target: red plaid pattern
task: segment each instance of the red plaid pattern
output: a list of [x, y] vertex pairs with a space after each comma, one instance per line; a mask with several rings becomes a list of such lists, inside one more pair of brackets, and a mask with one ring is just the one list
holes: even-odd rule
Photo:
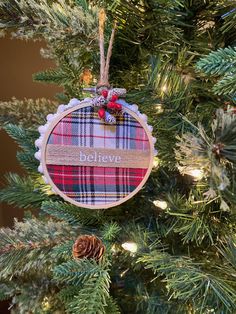
[[146, 169], [116, 168], [73, 166], [68, 166], [48, 165], [48, 170], [55, 185], [67, 196], [81, 203], [97, 205], [100, 204], [105, 204], [117, 201], [127, 196], [139, 185], [146, 173]]
[[[146, 133], [142, 126], [133, 117], [126, 113], [122, 116], [116, 116], [117, 121], [115, 125], [108, 125], [98, 118], [92, 107], [86, 107], [70, 113], [57, 124], [51, 134], [48, 141], [49, 144], [70, 145], [74, 145], [80, 147], [88, 147], [118, 149], [136, 149], [137, 151], [150, 149], [149, 141]], [[48, 173], [57, 188], [70, 198], [84, 204], [98, 205], [112, 203], [124, 198], [137, 188], [145, 176], [147, 169], [120, 168], [104, 167], [74, 166], [51, 165], [47, 164]]]

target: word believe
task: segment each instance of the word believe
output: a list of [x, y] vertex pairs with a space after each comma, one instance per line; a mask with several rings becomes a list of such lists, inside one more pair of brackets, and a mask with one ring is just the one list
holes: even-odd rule
[[84, 152], [80, 151], [79, 154], [79, 160], [80, 162], [103, 163], [121, 163], [121, 157], [116, 155], [106, 155], [102, 153], [94, 151], [94, 152], [87, 154]]
[[141, 150], [110, 149], [106, 148], [76, 147], [78, 146], [68, 145], [48, 144], [46, 152], [46, 160], [47, 164], [56, 165], [86, 166], [99, 167], [114, 167], [121, 168], [119, 167], [130, 168], [148, 168], [150, 159], [150, 150], [143, 151]]

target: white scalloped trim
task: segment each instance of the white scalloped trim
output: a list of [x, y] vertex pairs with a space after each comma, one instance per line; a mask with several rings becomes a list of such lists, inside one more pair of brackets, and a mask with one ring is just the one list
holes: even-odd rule
[[43, 136], [41, 136], [35, 141], [35, 145], [37, 148], [41, 148], [43, 139]]
[[41, 150], [40, 150], [38, 151], [34, 154], [34, 155], [36, 159], [40, 161], [41, 159]]
[[60, 105], [59, 105], [57, 109], [57, 113], [61, 113], [65, 111], [66, 109], [66, 105], [62, 104]]
[[49, 125], [49, 123], [44, 124], [46, 125], [42, 125], [38, 127], [38, 130], [41, 135], [42, 135], [46, 132]]
[[71, 108], [78, 105], [80, 102], [78, 99], [74, 98], [70, 100], [67, 106], [67, 108]]
[[38, 172], [42, 173], [43, 175], [43, 168], [41, 162], [40, 165], [38, 167]]
[[147, 125], [148, 128], [151, 133], [153, 132], [153, 127], [151, 125]]
[[55, 116], [55, 114], [48, 114], [46, 118], [48, 122], [51, 122]]

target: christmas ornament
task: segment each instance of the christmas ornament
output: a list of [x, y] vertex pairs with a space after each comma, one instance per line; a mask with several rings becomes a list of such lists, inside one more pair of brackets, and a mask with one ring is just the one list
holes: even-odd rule
[[73, 250], [72, 251], [74, 258], [79, 259], [86, 258], [90, 259], [92, 258], [98, 261], [101, 259], [105, 251], [105, 247], [100, 239], [93, 235], [83, 235], [79, 237], [78, 237], [73, 246]]
[[112, 88], [108, 81], [109, 60], [111, 56], [112, 42], [114, 38], [114, 28], [111, 36], [106, 61], [104, 53], [103, 27], [104, 19], [103, 12], [100, 16], [99, 40], [100, 46], [100, 80], [96, 88], [89, 88], [85, 90], [95, 93], [95, 97], [87, 98], [81, 101], [74, 98], [66, 105], [60, 105], [56, 114], [49, 114], [45, 125], [39, 127], [40, 137], [35, 143], [39, 149], [34, 155], [40, 162], [38, 170], [43, 174], [44, 181], [52, 186], [53, 191], [71, 203], [81, 207], [92, 208], [107, 208], [121, 204], [130, 198], [142, 188], [148, 178], [153, 165], [153, 159], [155, 154], [154, 145], [156, 139], [151, 136], [152, 127], [147, 124], [147, 116], [139, 112], [137, 105], [131, 105], [125, 102], [126, 89], [122, 88]]

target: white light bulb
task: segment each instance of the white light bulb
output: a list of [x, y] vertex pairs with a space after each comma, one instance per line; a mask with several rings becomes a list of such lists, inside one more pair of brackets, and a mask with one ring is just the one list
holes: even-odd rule
[[162, 92], [166, 92], [167, 90], [167, 84], [164, 84], [161, 88]]
[[55, 11], [59, 11], [61, 13], [65, 13], [64, 9], [63, 8], [60, 4], [56, 3], [52, 3], [54, 4], [52, 5]]
[[159, 166], [159, 161], [157, 157], [154, 157], [153, 163], [153, 167], [156, 168]]
[[162, 113], [164, 110], [162, 104], [157, 104], [156, 103], [155, 108], [157, 112], [158, 113]]
[[115, 245], [112, 245], [111, 250], [114, 254], [116, 252], [116, 248]]
[[168, 207], [168, 205], [166, 201], [156, 200], [154, 201], [153, 202], [153, 203], [155, 206], [160, 208], [164, 210]]
[[194, 177], [195, 181], [196, 179], [197, 181], [202, 179], [204, 174], [202, 170], [200, 169], [193, 169], [189, 171], [188, 170], [187, 174], [193, 177]]
[[121, 245], [123, 249], [129, 251], [133, 253], [136, 253], [137, 252], [137, 248], [138, 248], [136, 243], [132, 242], [126, 242]]

